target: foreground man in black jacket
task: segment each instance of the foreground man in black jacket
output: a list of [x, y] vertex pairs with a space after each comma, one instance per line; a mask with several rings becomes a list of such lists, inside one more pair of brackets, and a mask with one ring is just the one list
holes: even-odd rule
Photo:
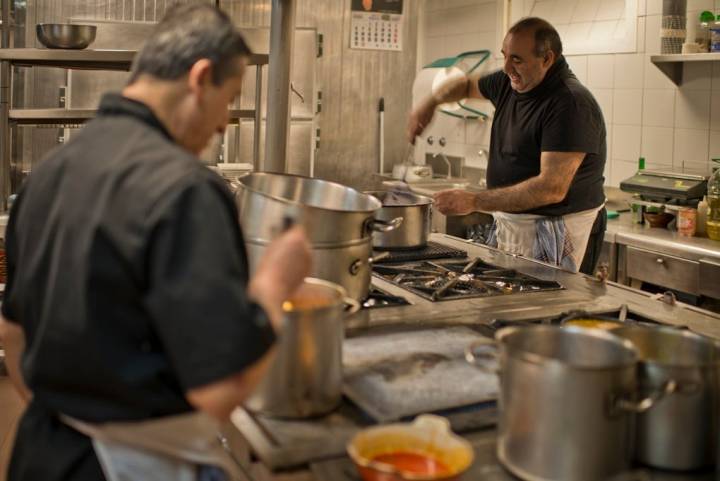
[[[136, 59], [128, 86], [120, 93], [104, 96], [96, 119], [33, 170], [13, 206], [7, 233], [8, 276], [1, 329], [12, 379], [29, 404], [20, 424], [9, 474], [9, 481], [101, 480], [126, 463], [125, 452], [113, 466], [98, 463], [99, 448], [80, 430], [105, 423], [161, 420], [198, 412], [222, 419], [247, 396], [265, 372], [282, 314], [281, 306], [310, 270], [310, 250], [302, 228], [294, 227], [272, 244], [252, 279], [248, 280], [248, 266], [234, 201], [223, 180], [200, 163], [197, 156], [213, 134], [224, 131], [228, 120], [227, 106], [240, 94], [249, 49], [226, 15], [212, 6], [180, 6], [167, 14]], [[197, 463], [197, 479], [223, 479], [225, 472]], [[156, 479], [160, 475], [149, 470], [134, 479]], [[192, 437], [192, 433], [178, 432], [177, 437]]]

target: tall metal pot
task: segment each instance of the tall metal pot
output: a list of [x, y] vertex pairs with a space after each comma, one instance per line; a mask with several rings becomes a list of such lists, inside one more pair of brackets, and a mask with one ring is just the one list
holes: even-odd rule
[[344, 289], [337, 285], [320, 279], [306, 278], [298, 291], [284, 306], [283, 328], [278, 343], [276, 355], [266, 376], [245, 404], [249, 409], [275, 417], [300, 418], [324, 414], [334, 409], [340, 403], [342, 392], [342, 345], [344, 337], [344, 318], [358, 310], [360, 306], [355, 300], [348, 298]]
[[691, 332], [669, 327], [652, 327], [631, 326], [613, 330], [612, 334], [630, 341], [640, 354], [639, 381], [643, 390], [653, 390], [671, 380], [677, 385], [676, 392], [657, 403], [656, 408], [638, 415], [636, 457], [639, 462], [655, 467], [677, 470], [691, 470], [711, 466], [715, 461], [715, 455], [718, 442], [718, 420], [720, 416], [720, 345], [715, 341]]
[[569, 327], [548, 326], [507, 327], [496, 334], [496, 346], [474, 343], [466, 352], [468, 359], [476, 364], [483, 358], [497, 358], [500, 366], [499, 429], [497, 452], [500, 461], [514, 474], [528, 481], [595, 481], [606, 480], [627, 471], [631, 465], [635, 412], [650, 408], [665, 392], [660, 392], [638, 402], [634, 401], [637, 389], [637, 354], [632, 344], [603, 331]]
[[[373, 251], [371, 237], [342, 243], [312, 244], [312, 250], [313, 264], [311, 272], [312, 277], [323, 279], [341, 286], [346, 290], [349, 297], [360, 301], [367, 297], [371, 280], [372, 263], [376, 259], [372, 257]], [[257, 263], [262, 256], [270, 241], [260, 240], [247, 240], [246, 245], [251, 271], [255, 269]]]
[[313, 251], [314, 267], [311, 275], [339, 284], [346, 289], [350, 297], [361, 300], [367, 297], [371, 277], [372, 235], [373, 231], [389, 231], [399, 226], [403, 219], [394, 219], [389, 222], [375, 219], [375, 213], [382, 205], [377, 199], [340, 184], [296, 175], [256, 172], [241, 177], [236, 184], [236, 196], [240, 219], [246, 243], [251, 273], [255, 269], [266, 247], [283, 229], [288, 222], [304, 225]]

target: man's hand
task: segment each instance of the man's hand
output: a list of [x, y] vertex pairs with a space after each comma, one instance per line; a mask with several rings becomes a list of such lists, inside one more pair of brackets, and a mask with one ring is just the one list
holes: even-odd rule
[[254, 299], [265, 309], [277, 331], [282, 318], [282, 305], [300, 285], [305, 277], [309, 275], [312, 263], [311, 254], [311, 247], [304, 230], [301, 226], [295, 226], [268, 245], [249, 286], [249, 294]]
[[443, 215], [464, 215], [478, 211], [476, 204], [477, 194], [462, 190], [456, 189], [454, 190], [448, 190], [439, 192], [434, 195], [435, 206]]
[[418, 105], [409, 115], [407, 124], [406, 133], [409, 142], [414, 144], [417, 136], [421, 135], [424, 130], [432, 121], [436, 108], [436, 104], [432, 96], [429, 96]]
[[5, 362], [11, 382], [20, 396], [25, 402], [29, 402], [32, 398], [32, 394], [25, 383], [21, 371], [21, 358], [25, 348], [25, 336], [22, 327], [5, 319], [0, 315], [0, 339], [5, 351]]

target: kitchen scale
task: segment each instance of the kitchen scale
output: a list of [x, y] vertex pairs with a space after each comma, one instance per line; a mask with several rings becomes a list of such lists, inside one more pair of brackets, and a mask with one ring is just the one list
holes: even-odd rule
[[696, 204], [707, 193], [707, 177], [697, 175], [645, 170], [640, 170], [636, 174], [620, 183], [620, 187], [622, 191], [640, 195], [643, 200], [665, 203], [690, 204]]

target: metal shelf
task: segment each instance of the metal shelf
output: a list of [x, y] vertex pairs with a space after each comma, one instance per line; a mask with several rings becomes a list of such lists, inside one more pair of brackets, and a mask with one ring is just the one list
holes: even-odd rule
[[[16, 66], [41, 66], [76, 69], [116, 70], [125, 71], [130, 70], [132, 62], [137, 52], [136, 50], [79, 50], [57, 49], [25, 48], [17, 48], [13, 49], [0, 49], [0, 61], [7, 61]], [[268, 63], [268, 54], [253, 54], [248, 60], [248, 65], [264, 65]]]
[[[36, 66], [72, 69], [129, 71], [137, 51], [133, 50], [79, 50], [24, 48], [0, 48], [0, 213], [5, 210], [7, 198], [11, 191], [10, 177], [11, 163], [10, 127], [20, 125], [46, 125], [65, 126], [82, 124], [95, 116], [96, 111], [92, 109], [10, 109], [10, 101], [12, 97], [11, 72], [13, 66], [31, 67]], [[259, 160], [260, 109], [254, 110], [230, 109], [228, 122], [237, 124], [244, 119], [253, 119], [255, 126], [255, 134], [253, 140], [253, 162], [257, 167]], [[262, 68], [256, 68], [255, 107], [261, 106]], [[269, 64], [268, 54], [252, 54], [248, 60], [248, 65], [260, 66]]]
[[[67, 109], [57, 108], [55, 109], [11, 109], [9, 112], [9, 121], [15, 125], [58, 125], [81, 124], [95, 117], [96, 109]], [[244, 119], [255, 119], [255, 111], [251, 110], [229, 109], [229, 123], [235, 124]]]
[[682, 84], [683, 67], [686, 62], [697, 62], [720, 61], [720, 53], [716, 52], [710, 53], [678, 54], [655, 55], [651, 56], [651, 62], [657, 66], [660, 70], [678, 86]]

